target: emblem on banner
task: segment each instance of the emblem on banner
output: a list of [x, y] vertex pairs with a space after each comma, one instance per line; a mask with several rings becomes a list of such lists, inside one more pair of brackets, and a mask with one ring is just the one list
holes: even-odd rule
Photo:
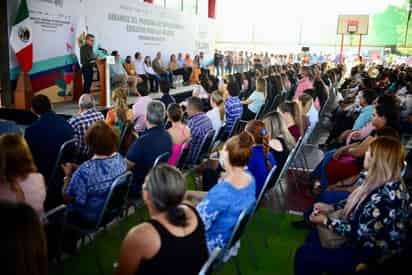
[[21, 41], [25, 43], [29, 42], [30, 40], [31, 32], [29, 28], [25, 26], [21, 26], [18, 30], [18, 36]]

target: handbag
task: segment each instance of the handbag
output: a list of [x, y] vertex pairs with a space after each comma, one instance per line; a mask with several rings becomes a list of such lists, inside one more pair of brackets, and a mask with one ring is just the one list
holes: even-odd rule
[[[317, 227], [319, 235], [319, 237], [322, 247], [331, 249], [340, 247], [346, 242], [346, 238], [343, 236], [339, 235], [335, 233], [324, 225], [318, 225]], [[330, 218], [339, 219], [343, 219], [344, 215], [344, 213], [343, 209], [340, 209], [329, 214], [328, 217]]]

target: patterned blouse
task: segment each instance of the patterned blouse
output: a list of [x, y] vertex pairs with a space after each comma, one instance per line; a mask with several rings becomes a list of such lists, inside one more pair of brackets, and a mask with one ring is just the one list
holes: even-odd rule
[[[400, 181], [387, 183], [371, 193], [349, 217], [347, 221], [343, 220], [327, 218], [326, 225], [337, 234], [344, 236], [348, 239], [348, 244], [361, 247], [374, 249], [378, 255], [383, 256], [397, 252], [402, 247], [402, 243], [406, 238], [406, 232], [408, 217], [409, 196], [406, 186]], [[334, 205], [336, 210], [344, 208], [346, 201], [344, 200]]]
[[245, 187], [238, 189], [228, 182], [222, 179], [214, 186], [197, 206], [197, 210], [205, 226], [207, 245], [210, 253], [217, 247], [222, 248], [226, 245], [230, 238], [233, 229], [241, 212], [245, 209], [249, 208], [255, 201], [255, 181], [251, 175], [251, 182]]
[[115, 179], [126, 171], [127, 168], [125, 159], [117, 152], [114, 156], [104, 159], [92, 159], [83, 163], [74, 173], [68, 186], [65, 191], [66, 194], [74, 198], [74, 200], [68, 205], [69, 211], [76, 212], [85, 220], [91, 222], [96, 222], [102, 210], [109, 191]]

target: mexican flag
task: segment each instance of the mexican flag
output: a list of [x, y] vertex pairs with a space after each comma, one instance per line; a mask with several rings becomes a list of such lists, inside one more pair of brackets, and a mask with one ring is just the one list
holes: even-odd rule
[[28, 72], [31, 70], [33, 63], [33, 53], [32, 36], [31, 23], [29, 15], [29, 12], [26, 0], [21, 0], [14, 23], [12, 27], [11, 33], [10, 44], [15, 54], [18, 61], [23, 72]]

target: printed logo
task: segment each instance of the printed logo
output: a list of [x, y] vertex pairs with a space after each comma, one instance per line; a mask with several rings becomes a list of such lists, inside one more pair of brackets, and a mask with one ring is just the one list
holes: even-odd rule
[[30, 30], [29, 28], [25, 26], [21, 26], [18, 30], [18, 36], [21, 41], [25, 43], [26, 43], [30, 40], [31, 34]]

